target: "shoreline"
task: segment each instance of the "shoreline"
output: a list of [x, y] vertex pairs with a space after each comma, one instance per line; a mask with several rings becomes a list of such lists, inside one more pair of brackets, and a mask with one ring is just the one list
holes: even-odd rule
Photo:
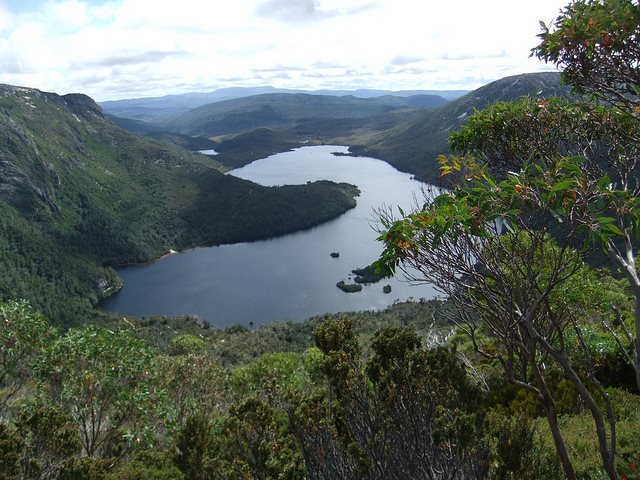
[[267, 237], [248, 240], [242, 240], [231, 242], [226, 242], [211, 244], [196, 244], [181, 250], [168, 249], [170, 250], [157, 257], [148, 260], [137, 262], [128, 262], [119, 264], [109, 265], [106, 267], [116, 269], [137, 266], [142, 266], [154, 263], [163, 259], [174, 255], [181, 254], [200, 248], [207, 248], [244, 243], [249, 243], [265, 241], [284, 236], [312, 229], [317, 227], [327, 222], [334, 220], [355, 207], [355, 205], [335, 216], [327, 219], [317, 224], [307, 227]]
[[[185, 253], [198, 248], [207, 248], [240, 243], [247, 243], [265, 241], [284, 236], [312, 229], [331, 221], [343, 215], [357, 206], [357, 198], [361, 193], [356, 185], [349, 185], [356, 188], [357, 192], [353, 198], [355, 204], [338, 213], [317, 223], [316, 224], [269, 236], [262, 238], [247, 239], [228, 242], [195, 244], [181, 250], [168, 249], [170, 250], [157, 257], [148, 260], [137, 262], [128, 262], [111, 265], [107, 265], [107, 267], [115, 269], [137, 266], [142, 266], [154, 263], [168, 257], [178, 254]], [[316, 182], [322, 182], [322, 180]]]
[[216, 245], [194, 245], [183, 250], [179, 250], [169, 249], [169, 251], [149, 260], [142, 261], [138, 262], [129, 262], [118, 264], [110, 265], [107, 267], [115, 269], [137, 266], [142, 266], [154, 263], [163, 259], [174, 255], [183, 253], [198, 248], [206, 247], [211, 246], [218, 246]]

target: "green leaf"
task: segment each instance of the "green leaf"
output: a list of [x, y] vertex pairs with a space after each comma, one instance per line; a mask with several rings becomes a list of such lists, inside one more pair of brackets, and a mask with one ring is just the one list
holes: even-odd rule
[[558, 183], [551, 188], [551, 192], [557, 192], [566, 190], [575, 186], [575, 181], [573, 180], [566, 180]]
[[624, 236], [624, 232], [617, 226], [615, 224], [611, 223], [612, 224], [606, 224], [601, 227], [601, 230], [605, 233], [611, 235], [620, 236]]

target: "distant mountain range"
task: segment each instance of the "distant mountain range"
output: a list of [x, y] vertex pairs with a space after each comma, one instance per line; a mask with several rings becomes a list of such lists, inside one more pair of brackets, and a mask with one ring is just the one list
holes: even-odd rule
[[439, 96], [446, 100], [451, 100], [465, 94], [467, 90], [405, 90], [399, 91], [366, 89], [346, 90], [317, 90], [313, 91], [305, 90], [279, 89], [268, 86], [262, 87], [242, 87], [226, 88], [204, 93], [189, 93], [146, 98], [128, 99], [100, 102], [100, 106], [109, 115], [136, 121], [139, 129], [153, 129], [164, 128], [169, 120], [173, 119], [193, 109], [207, 104], [251, 96], [266, 94], [302, 94], [332, 96], [351, 96], [362, 99], [386, 96], [400, 97], [421, 96]]
[[256, 128], [289, 129], [305, 123], [327, 120], [362, 119], [404, 108], [423, 108], [440, 106], [448, 102], [440, 96], [429, 95], [404, 97], [384, 96], [365, 99], [352, 96], [337, 96], [281, 93], [273, 93], [240, 98], [212, 103], [193, 109], [171, 121], [165, 126], [168, 130], [194, 136], [213, 137], [223, 135], [243, 133]]

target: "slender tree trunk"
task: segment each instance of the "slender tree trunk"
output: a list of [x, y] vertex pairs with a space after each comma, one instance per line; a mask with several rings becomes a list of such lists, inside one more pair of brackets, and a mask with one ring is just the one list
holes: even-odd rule
[[633, 356], [637, 387], [640, 391], [640, 278], [635, 261], [633, 246], [630, 239], [631, 237], [627, 236], [625, 250], [626, 258], [619, 253], [613, 242], [609, 242], [608, 252], [610, 257], [621, 267], [628, 280], [635, 299], [634, 316], [636, 332], [632, 344]]
[[603, 417], [598, 404], [570, 364], [566, 357], [548, 346], [548, 351], [556, 360], [560, 365], [569, 379], [577, 389], [578, 393], [590, 411], [596, 428], [597, 435], [600, 453], [603, 465], [607, 474], [611, 480], [616, 480], [617, 476], [614, 465], [615, 446], [616, 432], [614, 419], [610, 419], [610, 441], [607, 437], [607, 431]]
[[634, 341], [633, 350], [634, 367], [635, 369], [637, 387], [640, 392], [640, 284], [634, 289], [635, 297], [635, 305], [634, 310], [636, 334]]
[[558, 454], [565, 476], [569, 480], [576, 480], [576, 475], [570, 459], [559, 426], [556, 405], [550, 392], [548, 386], [540, 369], [534, 358], [528, 355], [528, 361], [536, 378], [542, 398], [543, 405], [554, 442], [557, 454]]

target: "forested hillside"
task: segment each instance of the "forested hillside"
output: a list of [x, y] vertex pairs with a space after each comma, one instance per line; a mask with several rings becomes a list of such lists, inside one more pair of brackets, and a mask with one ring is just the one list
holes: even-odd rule
[[268, 94], [312, 95], [369, 99], [376, 97], [385, 97], [397, 105], [418, 107], [423, 106], [433, 106], [445, 100], [451, 100], [468, 92], [464, 90], [404, 90], [400, 91], [364, 89], [350, 90], [303, 90], [283, 89], [266, 86], [264, 87], [236, 87], [224, 88], [209, 92], [177, 94], [160, 97], [149, 97], [100, 102], [100, 104], [107, 114], [114, 116], [116, 123], [123, 121], [131, 121], [130, 126], [136, 125], [142, 131], [148, 131], [166, 128], [168, 122], [193, 109], [209, 104], [247, 97]]
[[0, 299], [24, 298], [49, 316], [54, 323], [66, 325], [82, 322], [100, 298], [113, 292], [120, 284], [110, 265], [146, 261], [172, 250], [180, 250], [196, 245], [226, 243], [270, 237], [309, 227], [336, 216], [355, 205], [356, 187], [323, 182], [302, 186], [268, 188], [219, 173], [215, 162], [201, 155], [194, 155], [181, 148], [131, 135], [108, 121], [94, 102], [84, 95], [60, 96], [20, 87], [2, 86], [0, 90], [0, 243], [1, 256]]
[[543, 98], [554, 96], [567, 96], [570, 92], [570, 87], [560, 85], [560, 73], [550, 72], [548, 73], [525, 74], [497, 80], [467, 94], [439, 108], [415, 112], [390, 128], [380, 131], [363, 143], [352, 145], [351, 150], [356, 153], [382, 159], [402, 171], [412, 173], [422, 180], [435, 183], [438, 177], [438, 165], [435, 157], [449, 152], [448, 138], [450, 133], [456, 130], [475, 111], [499, 101], [511, 101], [524, 96]]
[[276, 129], [289, 129], [301, 124], [327, 120], [360, 119], [403, 108], [416, 107], [434, 107], [447, 103], [443, 98], [436, 96], [398, 97], [386, 96], [364, 99], [351, 96], [342, 97], [325, 95], [295, 94], [264, 94], [208, 104], [189, 111], [169, 123], [167, 129], [185, 134], [209, 137], [246, 132], [261, 127]]

